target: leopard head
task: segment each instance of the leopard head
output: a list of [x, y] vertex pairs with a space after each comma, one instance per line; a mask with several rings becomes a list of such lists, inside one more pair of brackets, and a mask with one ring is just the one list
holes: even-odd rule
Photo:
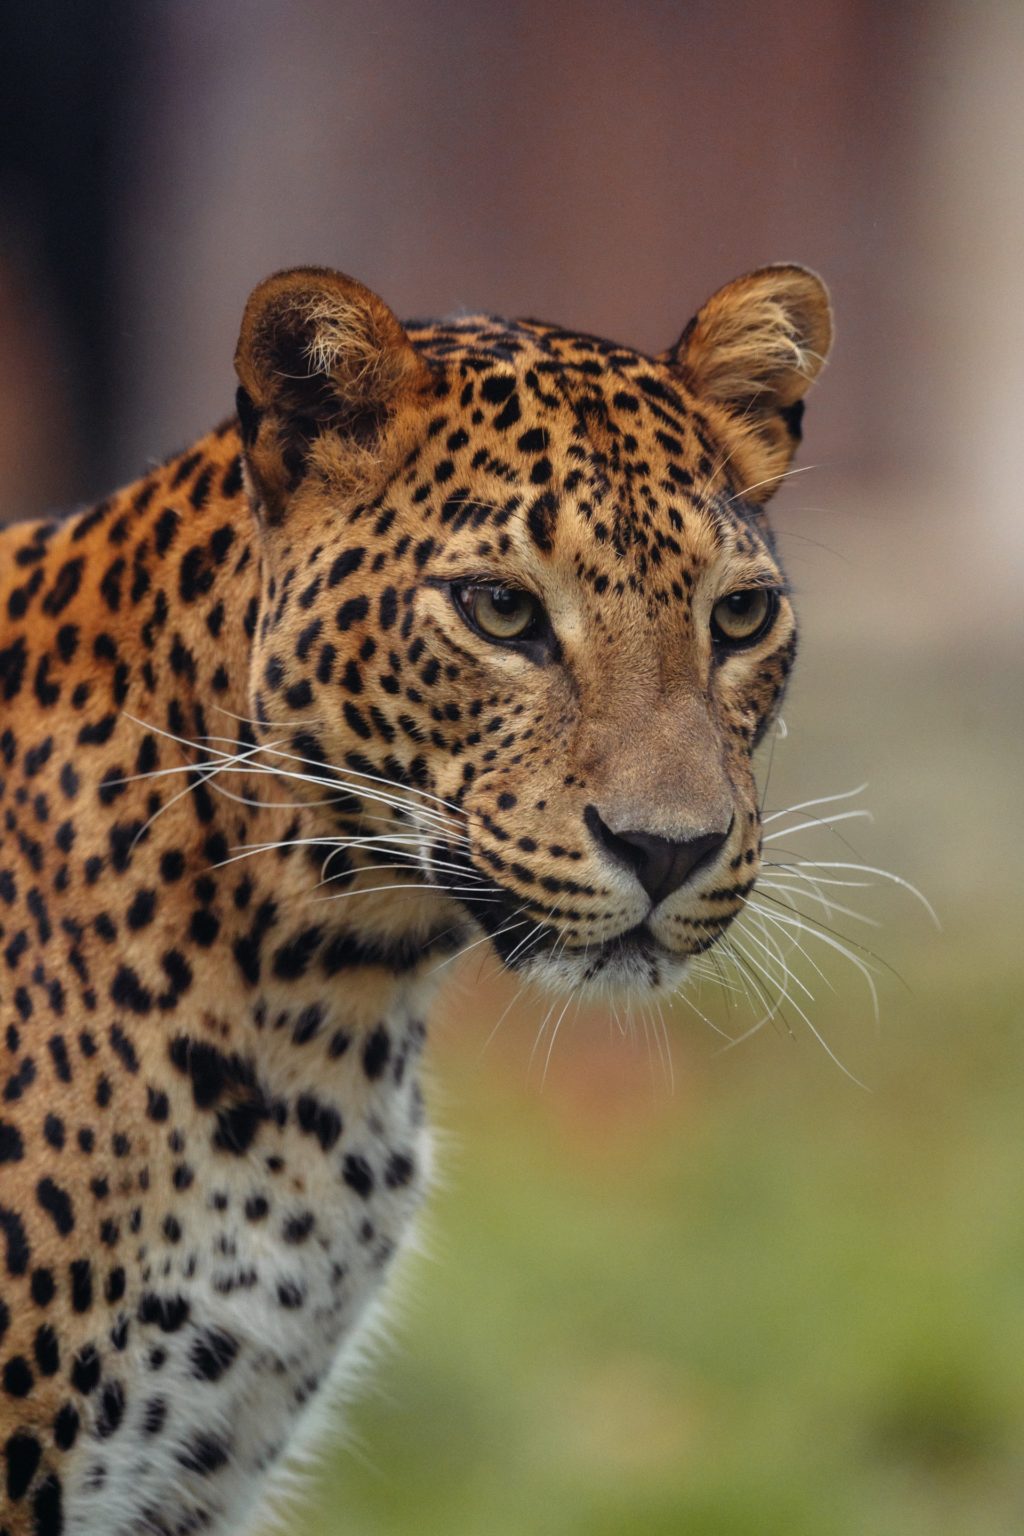
[[796, 619], [764, 508], [798, 445], [804, 394], [822, 366], [832, 337], [828, 296], [819, 278], [797, 265], [755, 271], [715, 293], [667, 350], [654, 357], [545, 323], [476, 317], [402, 327], [382, 300], [351, 278], [312, 268], [278, 274], [249, 299], [237, 352], [239, 415], [263, 561], [263, 598], [252, 656], [251, 699], [261, 741], [302, 764], [326, 831], [377, 823], [398, 848], [407, 874], [444, 892], [485, 929], [506, 964], [563, 988], [671, 989], [740, 911], [759, 871], [761, 828], [751, 756], [776, 715], [797, 648]]

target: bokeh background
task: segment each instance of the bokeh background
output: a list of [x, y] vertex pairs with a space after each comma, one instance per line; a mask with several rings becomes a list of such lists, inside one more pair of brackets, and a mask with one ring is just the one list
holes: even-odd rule
[[[300, 261], [336, 265], [363, 278], [404, 315], [471, 310], [536, 314], [658, 350], [721, 281], [768, 260], [801, 260], [824, 273], [834, 294], [839, 340], [809, 408], [801, 472], [778, 495], [776, 518], [803, 612], [805, 645], [765, 789], [768, 812], [860, 785], [873, 821], [780, 817], [780, 856], [877, 864], [919, 885], [940, 912], [942, 930], [893, 882], [832, 892], [881, 926], [800, 903], [829, 926], [803, 935], [781, 1015], [737, 1044], [763, 1011], [738, 972], [665, 1015], [672, 1067], [650, 1032], [569, 1010], [550, 1055], [545, 1002], [512, 993], [478, 949], [464, 960], [434, 1028], [434, 1117], [445, 1130], [443, 1175], [387, 1346], [286, 1525], [297, 1536], [576, 1536], [1018, 1536], [1024, 1528], [1024, 1032], [1021, 1028], [1022, 537], [1020, 447], [1024, 389], [1024, 9], [1019, 0], [890, 4], [885, 0], [444, 0], [4, 1], [0, 30], [0, 519], [70, 507], [130, 478], [230, 410], [234, 335], [247, 290], [272, 269]], [[838, 933], [877, 971], [878, 1022], [861, 972], [828, 945]]]

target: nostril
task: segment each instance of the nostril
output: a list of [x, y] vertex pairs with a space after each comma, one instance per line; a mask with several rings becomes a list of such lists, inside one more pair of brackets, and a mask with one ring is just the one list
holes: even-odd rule
[[733, 820], [725, 831], [715, 831], [692, 838], [676, 840], [639, 830], [627, 830], [616, 833], [604, 822], [596, 808], [591, 805], [585, 808], [584, 821], [596, 841], [616, 859], [634, 872], [650, 898], [657, 903], [686, 883], [701, 867], [711, 863], [726, 842], [732, 829]]
[[584, 822], [596, 842], [621, 863], [638, 872], [645, 859], [646, 855], [628, 835], [618, 835], [605, 823], [594, 804], [588, 804], [584, 810]]

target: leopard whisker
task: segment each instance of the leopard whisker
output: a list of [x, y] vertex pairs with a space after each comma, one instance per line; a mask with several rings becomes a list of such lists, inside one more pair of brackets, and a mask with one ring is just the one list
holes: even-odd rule
[[486, 933], [482, 936], [471, 941], [452, 955], [447, 957], [432, 968], [430, 974], [445, 967], [480, 945], [488, 942], [493, 938], [523, 926], [527, 926], [531, 920], [526, 918], [522, 923], [516, 923], [512, 920], [526, 910], [525, 906], [518, 909], [507, 922], [497, 929], [494, 934]]
[[793, 864], [786, 867], [793, 869], [838, 869], [871, 874], [888, 881], [906, 890], [922, 905], [938, 931], [942, 931], [941, 922], [933, 906], [919, 889], [903, 877], [885, 869], [858, 862], [823, 860], [796, 860]]
[[793, 930], [778, 922], [775, 915], [760, 908], [752, 908], [749, 912], [750, 920], [761, 925], [762, 931], [767, 938], [769, 930], [766, 925], [770, 923], [779, 930], [780, 935], [785, 938], [792, 948], [800, 953], [830, 991], [838, 995], [837, 989], [806, 948], [799, 940]]
[[[390, 839], [379, 837], [357, 838], [342, 840], [326, 837], [311, 837], [307, 838], [294, 838], [249, 845], [235, 845], [245, 854], [278, 851], [285, 848], [324, 846], [332, 848], [328, 859], [338, 853], [349, 851], [392, 854], [394, 858], [404, 858], [411, 861], [410, 866], [395, 866], [400, 867], [420, 866], [418, 845], [413, 848], [395, 847]], [[459, 875], [463, 879], [479, 878], [481, 884], [485, 883], [484, 878], [474, 876], [462, 866], [433, 859], [430, 866]], [[353, 874], [363, 873], [364, 865], [354, 870]]]
[[[195, 751], [212, 751], [224, 761], [211, 771], [234, 771], [275, 775], [343, 792], [352, 790], [361, 797], [449, 826], [453, 818], [430, 807], [417, 805], [396, 792], [390, 780], [348, 769], [338, 770], [345, 778], [303, 774], [255, 760], [261, 753], [321, 769], [323, 765], [297, 755], [280, 751], [278, 742], [248, 746], [241, 752], [200, 745], [220, 741], [231, 742], [230, 738], [214, 735], [206, 735], [196, 740], [190, 740], [125, 712], [125, 718], [141, 728]], [[365, 780], [385, 787], [390, 793], [358, 787], [353, 779]], [[186, 772], [203, 771], [191, 763], [156, 772]], [[455, 825], [447, 833], [454, 838], [465, 837]], [[409, 793], [427, 795], [427, 793], [408, 785]], [[445, 806], [452, 804], [435, 796], [427, 796]], [[464, 818], [458, 807], [451, 806]]]
[[[238, 715], [219, 706], [215, 706], [219, 712], [239, 723], [262, 729], [276, 729], [283, 725], [304, 726], [311, 724], [327, 724], [325, 717], [314, 717], [292, 722], [270, 721], [260, 721]], [[413, 785], [403, 786], [409, 792], [429, 799], [453, 811], [460, 816], [465, 815], [455, 803]], [[390, 787], [393, 781], [380, 776], [346, 768], [345, 771]], [[312, 760], [291, 754], [285, 754], [301, 762], [312, 764]], [[207, 739], [228, 739], [212, 737]], [[277, 747], [278, 743], [274, 742], [273, 747]]]
[[[455, 812], [455, 817], [465, 819], [465, 813], [454, 803], [432, 793], [411, 785], [407, 786], [402, 785], [403, 790], [426, 799], [443, 808], [444, 819], [452, 820], [451, 812]], [[394, 782], [379, 775], [365, 773], [365, 771], [331, 765], [331, 771], [341, 773], [359, 780], [381, 785], [394, 792]], [[266, 749], [271, 755], [298, 762], [314, 767], [324, 766], [294, 753], [285, 752], [276, 747]], [[442, 812], [433, 811], [432, 807], [419, 807], [423, 814], [442, 815]]]
[[550, 1037], [541, 1078], [541, 1088], [545, 1086], [553, 1052], [560, 1028], [566, 1013], [573, 999], [573, 995], [571, 991], [567, 997], [565, 1003], [558, 1016]]
[[[790, 981], [798, 987], [811, 1002], [815, 1001], [814, 995], [803, 981], [789, 967], [778, 945], [772, 946], [764, 938], [760, 939], [750, 929], [744, 930], [746, 938], [754, 944], [780, 968], [784, 984]], [[769, 968], [761, 961], [763, 973], [767, 978], [770, 974]]]
[[219, 765], [207, 771], [191, 769], [198, 774], [196, 782], [188, 784], [166, 802], [160, 805], [147, 820], [135, 835], [130, 846], [133, 851], [143, 836], [148, 833], [159, 817], [169, 810], [178, 802], [208, 783], [222, 770], [224, 765]]
[[752, 907], [784, 927], [791, 927], [804, 934], [809, 938], [813, 937], [843, 956], [863, 975], [869, 990], [875, 1022], [879, 1022], [880, 1016], [878, 993], [871, 967], [838, 938], [806, 918], [806, 914], [797, 914], [788, 909], [783, 913], [769, 913], [755, 903], [751, 903]]
[[769, 484], [776, 486], [785, 480], [801, 474], [808, 473], [820, 466], [811, 464], [798, 467], [776, 475], [772, 475], [744, 487], [738, 492], [726, 499], [726, 505], [730, 505], [737, 501], [749, 496], [750, 492]]
[[774, 842], [780, 837], [795, 835], [819, 828], [830, 830], [839, 823], [857, 819], [873, 821], [873, 814], [865, 809], [857, 809], [840, 813], [827, 819], [806, 816], [802, 818], [802, 824], [780, 828], [764, 836], [763, 841], [766, 844]]
[[[877, 920], [835, 901], [831, 901], [810, 889], [806, 889], [805, 893], [808, 899], [816, 901], [829, 912], [834, 912], [875, 928], [879, 928], [883, 925]], [[794, 894], [792, 887], [782, 886], [774, 879], [759, 879], [757, 887], [760, 891], [775, 891], [788, 898]]]
[[[772, 982], [778, 989], [781, 997], [793, 1008], [832, 1061], [857, 1086], [868, 1092], [867, 1086], [850, 1071], [831, 1047], [804, 1010], [784, 985]], [[738, 942], [734, 939], [740, 952], [746, 955], [748, 962], [758, 968], [756, 960], [747, 953]]]
[[674, 996], [693, 1012], [715, 1033], [727, 1041], [731, 1041], [733, 1037], [726, 1031], [712, 1021], [700, 1008], [688, 994], [684, 986], [675, 991]]
[[867, 790], [868, 785], [866, 781], [853, 789], [827, 796], [818, 797], [800, 802], [762, 817], [762, 823], [766, 825], [785, 816], [823, 805], [846, 800], [853, 798]]

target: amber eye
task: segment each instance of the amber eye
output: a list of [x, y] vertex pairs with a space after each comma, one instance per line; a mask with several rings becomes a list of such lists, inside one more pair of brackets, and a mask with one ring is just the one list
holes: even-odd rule
[[719, 645], [733, 648], [752, 645], [763, 637], [771, 627], [778, 611], [778, 594], [770, 588], [755, 587], [734, 592], [718, 600], [712, 612], [711, 625], [713, 638]]
[[488, 638], [502, 642], [518, 641], [534, 638], [542, 631], [544, 620], [543, 610], [537, 599], [524, 590], [497, 584], [465, 584], [453, 588], [456, 602], [471, 625]]

